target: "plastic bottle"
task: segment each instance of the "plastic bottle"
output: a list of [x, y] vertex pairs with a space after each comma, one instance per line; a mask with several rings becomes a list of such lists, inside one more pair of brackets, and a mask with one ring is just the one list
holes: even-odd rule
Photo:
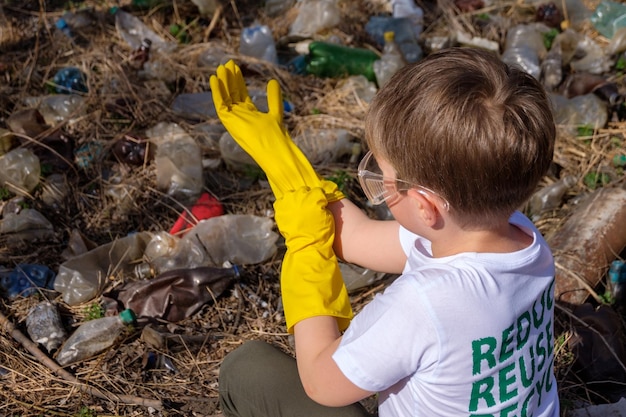
[[517, 66], [535, 78], [540, 79], [541, 72], [540, 59], [547, 53], [543, 40], [542, 34], [550, 30], [544, 23], [535, 23], [533, 24], [519, 24], [509, 29], [507, 33], [504, 50], [501, 59], [508, 64]]
[[211, 302], [222, 294], [225, 289], [232, 283], [234, 278], [239, 276], [239, 269], [235, 266], [226, 268], [212, 267], [183, 268], [168, 271], [153, 278], [130, 282], [122, 286], [117, 296], [118, 301], [122, 302], [125, 307], [133, 310], [138, 317], [160, 318], [172, 322], [177, 322], [186, 318], [197, 312], [204, 305]]
[[202, 191], [204, 183], [201, 150], [195, 140], [181, 127], [175, 123], [161, 122], [146, 131], [146, 135], [152, 143], [156, 145], [154, 157], [154, 162], [156, 169], [156, 179], [157, 187], [173, 197], [179, 199], [184, 203], [198, 198]]
[[141, 278], [146, 278], [158, 275], [167, 271], [183, 268], [192, 268], [207, 265], [210, 261], [205, 251], [193, 241], [184, 240], [165, 231], [162, 231], [155, 234], [147, 244], [144, 253], [144, 257], [148, 262], [138, 264], [135, 268], [135, 275]]
[[174, 51], [177, 46], [176, 42], [167, 42], [148, 27], [137, 17], [118, 8], [112, 8], [110, 12], [115, 16], [115, 26], [118, 33], [123, 40], [129, 45], [132, 50], [139, 50], [144, 39], [148, 38], [152, 42], [151, 46], [152, 50], [162, 53], [166, 53]]
[[346, 155], [350, 155], [356, 142], [348, 131], [344, 129], [334, 128], [322, 128], [316, 129], [310, 128], [293, 137], [293, 140], [302, 151], [310, 162], [315, 165], [322, 165], [338, 161], [342, 157]]
[[423, 57], [423, 51], [417, 40], [415, 33], [415, 28], [409, 17], [398, 18], [386, 16], [371, 16], [365, 27], [366, 32], [374, 39], [379, 47], [383, 48], [385, 43], [384, 37], [384, 33], [389, 31], [394, 33], [394, 39], [396, 43], [401, 51], [404, 58], [408, 63], [415, 63]]
[[296, 2], [295, 0], [265, 0], [264, 10], [266, 14], [270, 17], [276, 17], [285, 13], [290, 9], [291, 9]]
[[0, 233], [6, 241], [5, 243], [25, 242], [50, 238], [54, 232], [52, 223], [42, 214], [35, 209], [26, 208], [16, 212], [5, 212], [0, 223]]
[[565, 129], [570, 128], [570, 133], [576, 135], [577, 128], [581, 126], [590, 126], [594, 129], [604, 128], [608, 120], [608, 112], [607, 103], [594, 94], [585, 94], [568, 99], [562, 95], [554, 94], [550, 94], [549, 96], [553, 105], [555, 121], [557, 125], [561, 125]]
[[32, 264], [18, 264], [13, 270], [5, 269], [0, 273], [0, 288], [5, 296], [12, 300], [19, 296], [27, 297], [36, 293], [38, 288], [52, 289], [52, 285], [55, 278], [55, 273], [51, 269], [44, 265]]
[[53, 77], [53, 82], [56, 92], [60, 94], [68, 94], [87, 93], [88, 89], [86, 83], [87, 76], [77, 67], [67, 67], [59, 70]]
[[61, 31], [64, 35], [71, 39], [73, 39], [75, 35], [74, 34], [72, 30], [67, 23], [63, 17], [60, 17], [55, 23], [55, 27]]
[[529, 201], [533, 220], [537, 220], [543, 212], [556, 208], [560, 205], [563, 197], [567, 191], [577, 183], [577, 177], [573, 175], [568, 175], [544, 187], [539, 190], [532, 195]]
[[243, 28], [240, 39], [239, 53], [245, 55], [264, 60], [273, 64], [277, 64], [278, 62], [276, 47], [274, 39], [270, 28], [266, 25], [259, 25], [258, 24]]
[[346, 77], [350, 75], [363, 75], [370, 81], [375, 82], [375, 74], [373, 68], [373, 63], [380, 58], [376, 52], [363, 48], [356, 48], [324, 42], [314, 41], [309, 44], [309, 54], [305, 56], [306, 65], [305, 69], [308, 74], [313, 74], [320, 77]]
[[75, 330], [61, 347], [56, 356], [57, 362], [62, 366], [82, 361], [91, 358], [110, 347], [114, 344], [120, 335], [126, 330], [127, 326], [135, 322], [136, 318], [134, 312], [127, 308], [116, 316], [98, 318], [83, 323]]
[[219, 140], [219, 148], [221, 157], [225, 164], [231, 169], [238, 172], [249, 172], [251, 167], [258, 167], [258, 165], [250, 155], [237, 143], [229, 132], [224, 132]]
[[43, 345], [48, 352], [53, 352], [61, 345], [66, 338], [67, 334], [63, 326], [57, 306], [49, 301], [43, 301], [29, 310], [26, 320], [27, 331], [32, 341], [39, 344]]
[[351, 292], [373, 284], [383, 279], [386, 274], [357, 266], [357, 265], [340, 262], [339, 265], [345, 285], [348, 291]]
[[0, 157], [0, 185], [9, 189], [16, 194], [25, 196], [32, 192], [40, 182], [41, 168], [39, 159], [30, 148], [17, 148], [8, 152]]
[[614, 260], [611, 264], [608, 272], [610, 289], [612, 301], [612, 304], [620, 310], [626, 308], [626, 264], [621, 260]]
[[225, 262], [238, 265], [257, 264], [267, 260], [277, 252], [276, 242], [279, 236], [273, 231], [274, 223], [272, 219], [253, 215], [237, 214], [227, 214], [200, 221], [182, 237], [181, 244], [196, 244], [203, 248], [209, 260], [208, 266], [223, 266]]
[[396, 72], [407, 64], [399, 48], [394, 39], [394, 32], [385, 32], [384, 36], [385, 42], [382, 53], [381, 58], [373, 63], [373, 69], [375, 73], [377, 83], [379, 88], [382, 88], [387, 82]]
[[609, 72], [612, 64], [611, 61], [600, 45], [594, 40], [594, 39], [584, 34], [576, 46], [576, 54], [583, 56], [577, 60], [575, 56], [569, 63], [571, 70], [578, 72], [587, 72], [595, 74], [603, 74]]
[[407, 18], [410, 22], [416, 39], [418, 40], [423, 30], [423, 10], [412, 0], [391, 0], [392, 14], [393, 18]]
[[326, 29], [330, 29], [336, 26], [340, 23], [341, 13], [336, 0], [300, 0], [297, 5], [298, 13], [290, 28], [289, 34], [304, 37], [310, 37]]
[[120, 238], [72, 258], [61, 264], [54, 282], [54, 289], [62, 294], [63, 301], [69, 305], [75, 305], [92, 300], [103, 290], [108, 281], [108, 277], [117, 273], [132, 273], [133, 264], [142, 259], [146, 245], [153, 235], [148, 232], [141, 232]]
[[541, 63], [541, 78], [544, 86], [550, 91], [557, 87], [563, 81], [563, 65], [561, 45], [557, 42], [554, 41], [548, 53]]
[[625, 4], [608, 0], [602, 0], [597, 6], [590, 18], [591, 22], [597, 31], [604, 36], [609, 39], [613, 37], [616, 31], [620, 28], [626, 27], [626, 6]]
[[53, 126], [66, 121], [71, 121], [85, 114], [85, 99], [82, 95], [72, 94], [52, 94], [54, 95], [25, 97], [22, 101], [26, 106], [36, 109], [41, 115], [46, 126]]

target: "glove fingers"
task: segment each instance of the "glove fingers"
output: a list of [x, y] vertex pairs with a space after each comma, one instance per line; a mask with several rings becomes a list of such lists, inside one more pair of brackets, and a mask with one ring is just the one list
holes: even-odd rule
[[284, 109], [281, 90], [279, 84], [276, 80], [272, 79], [267, 83], [267, 91], [268, 113], [272, 116], [282, 125], [283, 119]]
[[243, 76], [239, 67], [233, 60], [229, 60], [225, 65], [227, 80], [227, 87], [230, 93], [233, 103], [243, 104], [244, 103], [249, 104], [251, 102]]
[[229, 111], [232, 105], [232, 101], [229, 94], [224, 82], [226, 78], [225, 77], [225, 69], [223, 66], [219, 66], [216, 71], [216, 75], [211, 76], [209, 81], [213, 99], [216, 108], [228, 107]]

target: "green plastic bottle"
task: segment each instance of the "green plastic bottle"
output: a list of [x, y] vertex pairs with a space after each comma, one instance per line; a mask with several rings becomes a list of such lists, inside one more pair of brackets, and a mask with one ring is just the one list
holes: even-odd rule
[[306, 72], [321, 77], [334, 77], [338, 78], [353, 75], [363, 75], [370, 81], [375, 82], [376, 78], [373, 68], [373, 63], [380, 58], [379, 54], [368, 49], [350, 47], [326, 42], [314, 41], [309, 46], [309, 53], [306, 57]]

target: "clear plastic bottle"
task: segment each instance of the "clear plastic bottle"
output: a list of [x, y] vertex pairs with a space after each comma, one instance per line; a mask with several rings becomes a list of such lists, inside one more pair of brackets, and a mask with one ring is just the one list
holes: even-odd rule
[[244, 28], [241, 34], [239, 50], [240, 54], [249, 56], [264, 60], [273, 64], [277, 64], [278, 62], [276, 47], [272, 32], [269, 26], [256, 24], [245, 28]]
[[110, 12], [115, 16], [115, 26], [118, 33], [125, 42], [129, 45], [132, 50], [139, 50], [144, 39], [148, 38], [152, 42], [151, 47], [154, 51], [165, 53], [171, 52], [177, 47], [177, 43], [166, 41], [146, 25], [144, 24], [142, 20], [132, 14], [118, 8], [112, 8]]
[[116, 273], [132, 271], [132, 265], [142, 258], [147, 244], [153, 235], [148, 232], [139, 232], [113, 241], [71, 258], [60, 265], [54, 284], [54, 289], [62, 294], [63, 301], [69, 305], [77, 305], [91, 300], [99, 294], [107, 284], [109, 276]]
[[535, 78], [540, 79], [541, 72], [540, 59], [547, 53], [542, 34], [550, 30], [547, 25], [540, 23], [532, 24], [520, 24], [513, 27], [508, 30], [505, 43], [504, 51], [501, 58], [504, 62], [510, 65], [516, 65]]
[[135, 322], [136, 318], [134, 312], [130, 309], [126, 309], [116, 316], [98, 318], [86, 322], [81, 325], [75, 330], [61, 347], [56, 356], [57, 362], [63, 366], [91, 358], [110, 347], [114, 344], [120, 335], [126, 330], [127, 326]]
[[39, 344], [43, 345], [48, 352], [53, 352], [61, 345], [66, 338], [67, 334], [63, 326], [57, 306], [49, 301], [43, 301], [29, 310], [26, 320], [27, 331], [32, 341]]
[[558, 86], [563, 80], [563, 63], [561, 46], [559, 42], [554, 42], [551, 47], [548, 53], [541, 63], [541, 77], [543, 84], [548, 90], [552, 90]]
[[555, 182], [542, 188], [533, 194], [530, 199], [530, 210], [532, 214], [533, 220], [537, 220], [544, 211], [553, 209], [559, 206], [566, 192], [577, 183], [577, 177], [573, 175], [568, 175]]
[[389, 31], [384, 33], [384, 38], [385, 42], [382, 53], [381, 58], [373, 63], [373, 68], [376, 75], [376, 80], [379, 88], [382, 88], [395, 73], [407, 64], [400, 49], [395, 41], [394, 32]]
[[338, 25], [341, 19], [341, 13], [336, 0], [300, 0], [297, 4], [298, 14], [296, 18], [293, 22], [290, 28], [289, 34], [305, 37], [311, 37], [323, 30], [332, 28]]
[[180, 200], [183, 204], [196, 200], [202, 192], [204, 184], [201, 149], [194, 139], [179, 125], [174, 123], [161, 122], [146, 131], [146, 135], [156, 147], [154, 158], [156, 170], [156, 182], [159, 189], [164, 191], [169, 195]]
[[423, 30], [423, 11], [421, 7], [417, 6], [414, 0], [391, 0], [392, 14], [393, 18], [406, 18], [410, 21], [416, 39], [418, 40]]
[[17, 148], [8, 152], [0, 157], [0, 184], [4, 187], [8, 188], [17, 195], [28, 195], [40, 183], [41, 167], [39, 159], [32, 150], [25, 148]]

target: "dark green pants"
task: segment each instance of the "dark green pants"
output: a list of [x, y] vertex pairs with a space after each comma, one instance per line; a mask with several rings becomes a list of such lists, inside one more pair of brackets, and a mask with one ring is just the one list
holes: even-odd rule
[[299, 378], [295, 359], [263, 341], [249, 341], [226, 356], [220, 368], [219, 383], [220, 404], [224, 415], [228, 417], [369, 417], [371, 416], [360, 403], [344, 407], [325, 407], [311, 400], [306, 394]]

